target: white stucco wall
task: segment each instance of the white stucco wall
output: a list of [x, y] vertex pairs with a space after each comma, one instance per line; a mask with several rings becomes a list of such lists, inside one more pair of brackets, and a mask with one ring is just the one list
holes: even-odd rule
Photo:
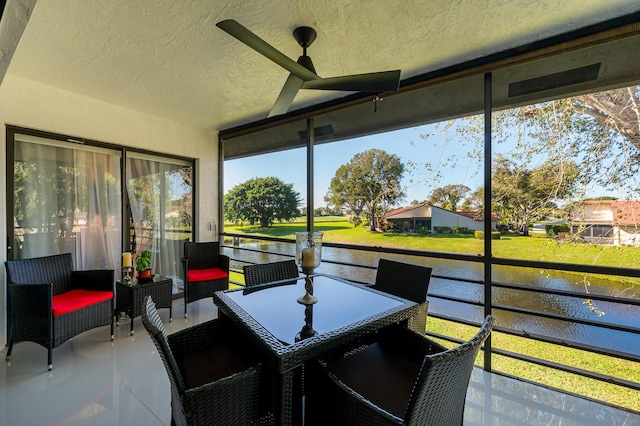
[[438, 226], [446, 226], [452, 228], [455, 226], [462, 226], [466, 227], [470, 230], [484, 230], [484, 222], [480, 221], [476, 221], [468, 217], [435, 207], [432, 207], [432, 228]]
[[617, 241], [618, 245], [627, 246], [640, 247], [640, 229], [634, 226], [620, 226], [614, 228], [614, 232], [618, 232], [619, 240]]
[[613, 221], [613, 215], [611, 207], [611, 203], [606, 202], [601, 204], [585, 204], [582, 211], [579, 207], [574, 214], [574, 220], [578, 221], [581, 220], [603, 222], [608, 222]]
[[422, 207], [417, 207], [413, 209], [405, 211], [389, 217], [391, 219], [402, 219], [418, 217], [418, 218], [431, 217], [432, 213], [431, 212], [431, 206], [420, 206]]
[[[217, 200], [218, 178], [217, 170], [218, 158], [217, 136], [214, 132], [191, 127], [175, 122], [151, 116], [49, 86], [44, 85], [7, 74], [0, 86], [0, 120], [5, 125], [11, 125], [132, 147], [141, 148], [160, 153], [173, 154], [197, 159], [197, 204], [194, 208], [197, 213], [196, 238], [200, 241], [210, 241], [215, 238], [214, 231], [208, 231], [207, 223], [216, 221], [218, 210]], [[2, 310], [0, 317], [0, 349], [6, 345], [6, 318], [5, 279], [4, 272], [1, 276], [0, 306]], [[0, 210], [0, 237], [3, 242], [7, 242], [6, 189], [4, 183], [0, 188], [0, 199], [2, 203]], [[4, 127], [0, 133], [0, 174], [6, 177], [6, 134]], [[4, 250], [0, 250], [0, 261], [6, 261], [6, 245]]]

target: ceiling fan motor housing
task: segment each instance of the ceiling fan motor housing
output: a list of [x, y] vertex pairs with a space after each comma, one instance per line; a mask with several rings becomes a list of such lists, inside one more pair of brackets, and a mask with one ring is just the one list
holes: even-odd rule
[[297, 28], [293, 31], [293, 35], [299, 45], [305, 49], [311, 45], [316, 38], [317, 34], [315, 30], [310, 27], [303, 26]]

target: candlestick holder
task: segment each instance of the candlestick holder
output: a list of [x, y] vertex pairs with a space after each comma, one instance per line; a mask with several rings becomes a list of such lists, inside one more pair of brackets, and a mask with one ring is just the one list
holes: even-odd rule
[[317, 303], [318, 299], [313, 294], [313, 278], [309, 276], [312, 275], [315, 269], [320, 265], [321, 261], [322, 240], [323, 232], [299, 232], [294, 235], [296, 235], [296, 262], [301, 268], [303, 274], [305, 274], [305, 286], [306, 294], [297, 299], [298, 303], [305, 305], [311, 305]]
[[122, 255], [122, 282], [125, 283], [130, 283], [131, 281], [131, 275], [132, 257], [132, 253], [128, 252], [124, 252]]
[[131, 275], [130, 275], [132, 268], [130, 267], [123, 267], [122, 270], [122, 282], [125, 283], [130, 283], [131, 281]]
[[308, 303], [305, 307], [305, 324], [302, 328], [300, 332], [295, 336], [295, 341], [297, 342], [314, 336], [318, 334], [313, 328], [313, 305]]
[[[306, 274], [305, 279], [305, 286], [306, 294], [303, 296], [297, 299], [297, 302], [304, 305], [312, 305], [318, 302], [317, 297], [313, 296], [313, 278]], [[313, 271], [311, 269], [311, 274]]]

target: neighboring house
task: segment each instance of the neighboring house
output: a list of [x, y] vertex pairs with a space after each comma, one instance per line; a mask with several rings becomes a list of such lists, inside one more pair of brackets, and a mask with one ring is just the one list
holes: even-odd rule
[[[451, 211], [427, 204], [421, 204], [388, 211], [385, 216], [386, 221], [390, 226], [403, 232], [415, 232], [423, 226], [432, 233], [436, 227], [448, 227], [452, 229], [456, 226], [466, 227], [470, 230], [484, 230], [484, 224], [481, 216], [476, 212], [455, 212]], [[500, 217], [493, 215], [492, 220], [492, 229], [495, 229]]]
[[166, 207], [165, 212], [165, 218], [179, 218], [180, 216], [180, 212], [181, 206], [180, 206], [171, 205]]
[[580, 204], [573, 213], [572, 228], [572, 233], [579, 233], [586, 241], [604, 244], [610, 244], [626, 246], [640, 246], [640, 201], [626, 200], [588, 200]]

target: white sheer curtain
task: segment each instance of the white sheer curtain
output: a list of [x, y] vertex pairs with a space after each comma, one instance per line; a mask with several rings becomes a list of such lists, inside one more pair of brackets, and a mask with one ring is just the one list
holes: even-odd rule
[[14, 249], [13, 258], [29, 258], [53, 254], [70, 252], [73, 256], [76, 269], [119, 269], [121, 261], [121, 168], [120, 153], [116, 151], [46, 139], [27, 135], [16, 135], [14, 159]]
[[190, 238], [191, 232], [191, 164], [184, 162], [136, 153], [128, 153], [126, 165], [126, 186], [135, 232], [135, 249], [137, 254], [146, 249], [152, 251], [152, 273], [174, 278], [174, 292], [180, 292], [182, 271], [181, 261], [184, 240]]

